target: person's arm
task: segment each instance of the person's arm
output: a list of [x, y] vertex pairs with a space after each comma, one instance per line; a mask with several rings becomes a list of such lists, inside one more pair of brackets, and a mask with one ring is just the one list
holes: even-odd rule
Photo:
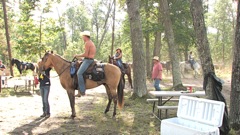
[[88, 55], [90, 48], [90, 42], [86, 42], [88, 43], [85, 43], [85, 52], [81, 54], [76, 54], [75, 57], [88, 57]]
[[162, 65], [160, 63], [158, 66], [158, 73], [157, 78], [161, 78], [162, 72]]
[[120, 53], [118, 57], [115, 57], [115, 59], [120, 59], [122, 57], [122, 53]]

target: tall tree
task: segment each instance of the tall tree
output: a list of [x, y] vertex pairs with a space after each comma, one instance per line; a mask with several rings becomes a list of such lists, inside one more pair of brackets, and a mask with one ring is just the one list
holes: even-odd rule
[[[9, 59], [9, 63], [11, 63], [12, 55], [11, 47], [10, 40], [9, 32], [8, 25], [7, 13], [6, 6], [6, 1], [4, 0], [2, 0], [3, 11], [4, 15], [5, 29], [5, 33], [7, 42], [8, 50]], [[10, 66], [10, 71], [12, 77], [13, 75], [13, 71], [12, 66]]]
[[150, 62], [150, 37], [149, 22], [149, 16], [150, 18], [149, 9], [149, 1], [147, 0], [145, 2], [145, 8], [144, 6], [145, 10], [146, 14], [145, 12], [146, 25], [145, 34], [144, 38], [145, 36], [146, 50], [146, 65], [147, 77], [150, 78], [151, 78], [151, 69], [149, 65], [151, 65]]
[[236, 130], [240, 130], [240, 108], [239, 103], [240, 105], [240, 98], [239, 100], [240, 94], [240, 57], [240, 53], [239, 55], [240, 49], [240, 5], [239, 3], [240, 1], [238, 0], [237, 15], [235, 36], [234, 53], [233, 61], [232, 66], [232, 79], [231, 88], [230, 113], [230, 123], [232, 128]]
[[114, 7], [113, 12], [113, 16], [112, 20], [113, 18], [112, 22], [113, 20], [112, 29], [112, 41], [111, 52], [111, 56], [113, 56], [113, 52], [115, 37], [115, 16], [116, 4], [116, 0], [114, 0]]
[[133, 67], [137, 67], [136, 68], [133, 68], [134, 88], [134, 95], [141, 97], [147, 94], [146, 79], [145, 61], [145, 57], [143, 43], [143, 39], [142, 28], [139, 10], [139, 0], [126, 0], [128, 16], [129, 16], [130, 25], [131, 35], [132, 50], [133, 60]]
[[160, 59], [161, 57], [160, 53], [161, 51], [162, 45], [161, 41], [162, 35], [161, 37], [162, 31], [162, 27], [161, 29], [162, 23], [162, 17], [161, 12], [160, 1], [158, 1], [157, 12], [157, 28], [155, 32], [155, 39], [154, 43], [153, 56], [159, 56]]
[[[196, 44], [202, 67], [204, 77], [210, 73], [215, 73], [213, 64], [211, 56], [207, 34], [204, 17], [204, 13], [202, 0], [189, 0], [191, 5], [190, 8], [193, 20], [193, 24], [195, 32], [196, 40]], [[213, 99], [212, 89], [212, 82], [210, 77], [209, 76], [208, 83], [208, 84], [206, 88], [206, 94], [209, 99]]]
[[234, 38], [234, 27], [236, 26], [232, 26], [236, 23], [234, 22], [235, 18], [235, 15], [231, 15], [233, 14], [233, 7], [232, 0], [219, 0], [213, 5], [214, 7], [214, 8], [212, 12], [208, 13], [208, 17], [206, 20], [208, 28], [209, 27], [215, 28], [216, 32], [213, 32], [209, 31], [209, 43], [215, 45], [210, 46], [212, 56], [214, 61], [222, 63], [224, 65], [226, 65], [226, 62], [230, 60], [232, 57], [232, 49]]
[[184, 0], [167, 0], [169, 1], [169, 5], [171, 5], [170, 11], [170, 15], [172, 22], [174, 34], [175, 42], [176, 43], [178, 44], [179, 48], [180, 55], [179, 59], [182, 60], [183, 60], [182, 53], [184, 54], [185, 60], [188, 60], [188, 53], [190, 49], [191, 51], [191, 46], [193, 46], [194, 40], [194, 29], [192, 26], [192, 17], [190, 11], [190, 5], [188, 1]]
[[59, 15], [61, 14], [59, 12], [57, 7], [57, 9], [59, 20], [60, 26], [61, 26], [63, 30], [62, 33], [63, 45], [63, 49], [64, 51], [67, 47], [67, 36], [65, 30], [65, 19]]
[[163, 20], [164, 24], [165, 32], [167, 39], [169, 50], [170, 57], [172, 66], [173, 82], [173, 86], [176, 90], [185, 89], [182, 86], [181, 76], [180, 71], [179, 63], [178, 50], [178, 46], [179, 45], [175, 44], [175, 41], [173, 29], [172, 22], [170, 18], [170, 15], [168, 1], [166, 0], [160, 0], [161, 11], [163, 16], [164, 22]]

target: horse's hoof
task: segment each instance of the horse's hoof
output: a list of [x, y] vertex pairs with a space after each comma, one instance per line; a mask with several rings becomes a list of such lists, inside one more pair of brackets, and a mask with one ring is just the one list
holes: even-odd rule
[[81, 94], [79, 92], [76, 96], [75, 94], [75, 97], [81, 97]]
[[73, 119], [77, 116], [75, 115], [71, 115], [70, 118]]
[[111, 119], [116, 120], [116, 116], [115, 115], [111, 117], [113, 118]]
[[105, 110], [104, 114], [105, 113], [106, 114], [109, 110]]

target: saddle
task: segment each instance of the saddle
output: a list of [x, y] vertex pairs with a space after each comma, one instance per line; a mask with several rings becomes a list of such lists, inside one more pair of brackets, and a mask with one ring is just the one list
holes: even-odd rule
[[20, 64], [22, 70], [26, 70], [31, 69], [31, 63], [25, 62], [21, 62], [21, 66]]
[[[97, 61], [94, 61], [87, 69], [84, 73], [83, 76], [86, 83], [86, 79], [89, 79], [94, 81], [101, 82], [105, 79], [104, 64], [101, 63]], [[70, 73], [71, 77], [74, 78], [74, 85], [76, 88], [77, 90], [78, 84], [77, 72], [82, 63], [82, 62], [75, 61], [77, 62], [71, 62]]]

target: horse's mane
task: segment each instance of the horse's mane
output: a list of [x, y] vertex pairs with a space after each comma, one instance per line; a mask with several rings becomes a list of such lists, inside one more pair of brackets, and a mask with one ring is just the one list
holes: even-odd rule
[[16, 62], [15, 61], [19, 62], [21, 61], [15, 58], [12, 58], [12, 61]]
[[66, 62], [70, 63], [72, 63], [61, 56], [57, 54], [53, 54]]
[[21, 63], [21, 61], [15, 58], [13, 58], [12, 57], [11, 62], [12, 65]]

